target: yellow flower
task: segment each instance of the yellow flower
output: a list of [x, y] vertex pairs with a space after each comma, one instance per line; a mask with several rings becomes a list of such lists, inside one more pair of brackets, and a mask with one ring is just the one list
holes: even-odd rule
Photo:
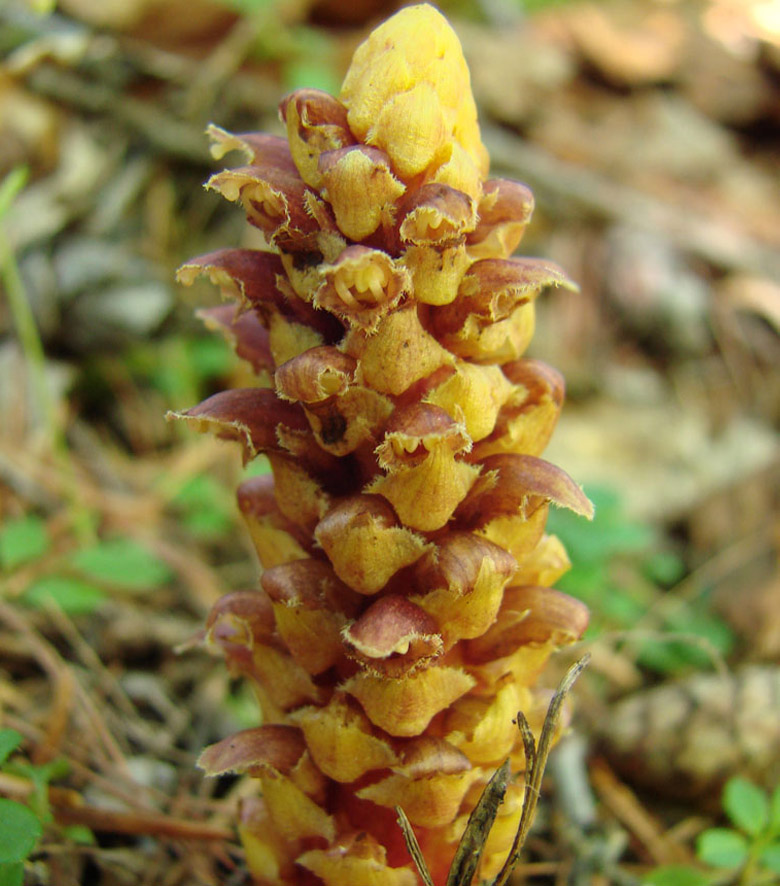
[[[246, 677], [257, 694], [262, 723], [205, 750], [200, 763], [209, 772], [242, 771], [258, 781], [258, 794], [241, 808], [240, 830], [255, 881], [278, 886], [315, 882], [336, 886], [412, 886], [417, 881], [392, 809], [401, 805], [414, 826], [437, 885], [444, 882], [454, 850], [480, 792], [502, 759], [524, 767], [523, 743], [511, 720], [519, 708], [538, 726], [535, 682], [551, 651], [580, 637], [588, 619], [584, 606], [550, 587], [569, 565], [561, 543], [544, 532], [550, 502], [591, 517], [591, 504], [567, 474], [541, 458], [564, 399], [562, 380], [552, 368], [522, 356], [534, 329], [534, 300], [547, 285], [574, 286], [551, 261], [511, 257], [534, 208], [529, 189], [512, 181], [486, 180], [488, 159], [480, 138], [467, 68], [456, 35], [438, 11], [425, 4], [404, 9], [380, 27], [358, 48], [338, 99], [310, 89], [295, 92], [280, 104], [288, 139], [212, 130], [216, 157], [239, 148], [247, 165], [217, 173], [208, 185], [244, 207], [250, 222], [264, 232], [270, 251], [224, 249], [190, 261], [178, 273], [185, 284], [204, 273], [237, 305], [234, 316], [218, 308], [206, 315], [257, 372], [257, 387], [223, 392], [179, 416], [198, 428], [241, 443], [247, 460], [265, 452], [273, 474], [243, 483], [238, 498], [264, 569], [258, 589], [231, 593], [216, 605], [206, 626], [206, 643], [222, 652], [232, 673]], [[496, 874], [518, 824], [524, 786], [513, 781], [482, 856], [478, 877]]]

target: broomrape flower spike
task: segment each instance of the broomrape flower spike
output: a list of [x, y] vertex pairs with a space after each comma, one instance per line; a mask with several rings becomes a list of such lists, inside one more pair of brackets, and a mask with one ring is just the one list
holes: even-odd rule
[[[267, 886], [413, 886], [420, 883], [409, 850], [428, 886], [465, 886], [474, 878], [504, 882], [530, 824], [544, 760], [560, 724], [560, 695], [544, 729], [544, 694], [533, 687], [551, 652], [580, 638], [588, 619], [585, 606], [551, 587], [570, 565], [564, 547], [544, 530], [550, 503], [591, 518], [592, 505], [571, 477], [541, 457], [561, 409], [564, 382], [553, 368], [522, 356], [534, 329], [534, 300], [547, 285], [575, 287], [560, 268], [545, 260], [512, 257], [534, 208], [531, 193], [520, 183], [490, 179], [465, 62], [456, 34], [432, 6], [406, 7], [374, 31], [357, 50], [339, 96], [299, 89], [280, 103], [287, 138], [210, 129], [216, 159], [239, 149], [243, 165], [216, 173], [207, 185], [241, 206], [267, 242], [267, 250], [223, 249], [191, 260], [178, 271], [183, 284], [206, 274], [233, 305], [202, 312], [207, 324], [221, 332], [257, 375], [255, 386], [221, 392], [174, 418], [242, 445], [245, 461], [265, 453], [272, 472], [243, 482], [237, 496], [263, 569], [259, 587], [232, 592], [217, 602], [208, 618], [203, 642], [253, 687], [261, 712], [260, 724], [205, 749], [199, 763], [209, 773], [244, 772], [258, 784], [240, 807], [239, 829], [254, 882]], [[396, 824], [396, 809], [403, 810], [406, 839]]]

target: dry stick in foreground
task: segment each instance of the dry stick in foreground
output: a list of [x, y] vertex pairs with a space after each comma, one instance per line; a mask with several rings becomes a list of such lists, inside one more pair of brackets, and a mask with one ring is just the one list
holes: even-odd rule
[[[542, 781], [553, 739], [557, 730], [564, 700], [575, 682], [590, 660], [590, 655], [586, 654], [567, 671], [550, 702], [537, 746], [528, 721], [522, 712], [517, 713], [517, 724], [522, 736], [525, 751], [527, 770], [526, 788], [519, 826], [507, 859], [491, 886], [504, 886], [519, 860], [520, 854], [534, 819]], [[510, 774], [508, 758], [490, 779], [470, 817], [453, 859], [445, 886], [470, 886], [478, 865], [481, 853], [504, 797]], [[408, 850], [425, 885], [433, 886], [433, 881], [408, 818], [400, 807], [395, 808]]]

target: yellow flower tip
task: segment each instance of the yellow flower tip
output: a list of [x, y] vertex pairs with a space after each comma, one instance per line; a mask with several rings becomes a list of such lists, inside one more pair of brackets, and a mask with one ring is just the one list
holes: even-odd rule
[[463, 149], [483, 176], [487, 174], [487, 154], [481, 142], [468, 68], [457, 36], [447, 21], [433, 6], [423, 4], [404, 8], [374, 31], [357, 50], [344, 81], [339, 98], [346, 108], [350, 129], [362, 141], [380, 148], [388, 154], [395, 170], [403, 178], [413, 177], [448, 160], [453, 142]]

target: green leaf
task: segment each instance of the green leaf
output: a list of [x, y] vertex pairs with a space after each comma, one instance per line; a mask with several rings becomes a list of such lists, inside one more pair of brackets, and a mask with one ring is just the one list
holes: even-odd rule
[[96, 839], [94, 834], [91, 829], [83, 825], [72, 825], [62, 828], [62, 834], [71, 841], [80, 845], [96, 845]]
[[773, 833], [780, 833], [780, 784], [772, 791], [770, 814], [770, 828]]
[[712, 667], [712, 650], [727, 656], [735, 643], [734, 633], [721, 619], [704, 610], [685, 607], [669, 619], [664, 626], [669, 635], [665, 638], [649, 640], [642, 643], [637, 659], [642, 666], [664, 673], [675, 673], [690, 666], [703, 667]]
[[729, 780], [724, 788], [723, 799], [723, 806], [724, 810], [734, 825], [749, 835], [755, 836], [761, 833], [767, 826], [769, 819], [769, 803], [766, 794], [759, 788], [747, 779], [737, 777]]
[[679, 865], [661, 867], [652, 872], [642, 880], [642, 886], [709, 886], [711, 881], [709, 876], [693, 868]]
[[19, 747], [23, 740], [23, 736], [18, 731], [11, 729], [2, 729], [0, 732], [0, 765]]
[[613, 490], [597, 487], [590, 487], [585, 490], [595, 507], [595, 516], [592, 522], [583, 521], [574, 514], [553, 509], [548, 516], [547, 531], [560, 537], [568, 551], [573, 563], [578, 564], [598, 562], [605, 563], [615, 554], [637, 552], [645, 549], [653, 542], [653, 531], [646, 526], [629, 521], [624, 517], [618, 496]]
[[226, 374], [235, 366], [236, 359], [233, 351], [222, 338], [213, 336], [188, 339], [186, 348], [192, 371], [201, 383]]
[[780, 874], [780, 840], [765, 847], [760, 853], [759, 858], [761, 864], [773, 872]]
[[129, 538], [119, 537], [102, 541], [93, 547], [79, 551], [72, 558], [73, 565], [92, 578], [110, 585], [132, 590], [144, 590], [156, 588], [168, 582], [173, 577], [169, 567], [141, 544]]
[[217, 535], [226, 531], [232, 526], [235, 509], [232, 496], [209, 475], [203, 474], [194, 476], [185, 484], [172, 500], [174, 505], [183, 511], [181, 519], [188, 529], [195, 534], [206, 537]]
[[44, 521], [35, 515], [30, 515], [8, 522], [0, 532], [0, 561], [5, 569], [9, 570], [40, 557], [48, 550], [50, 542]]
[[0, 863], [19, 862], [23, 860], [31, 853], [42, 833], [41, 824], [29, 808], [22, 804], [12, 800], [0, 798]]
[[247, 479], [251, 477], [269, 474], [271, 471], [270, 464], [267, 458], [263, 454], [247, 465], [244, 471], [244, 478]]
[[23, 862], [13, 862], [11, 863], [0, 863], [0, 886], [23, 886], [24, 878], [24, 867]]
[[679, 555], [670, 551], [658, 551], [649, 556], [642, 564], [643, 571], [649, 580], [659, 585], [670, 587], [682, 579], [686, 571], [685, 563]]
[[719, 868], [735, 868], [741, 866], [747, 859], [749, 852], [747, 841], [743, 835], [729, 828], [714, 828], [706, 830], [699, 835], [696, 845], [697, 857], [706, 864]]
[[70, 615], [90, 614], [107, 599], [104, 591], [78, 578], [54, 575], [41, 578], [29, 586], [22, 597], [23, 601], [34, 608], [42, 608], [47, 601], [56, 603], [63, 611]]

